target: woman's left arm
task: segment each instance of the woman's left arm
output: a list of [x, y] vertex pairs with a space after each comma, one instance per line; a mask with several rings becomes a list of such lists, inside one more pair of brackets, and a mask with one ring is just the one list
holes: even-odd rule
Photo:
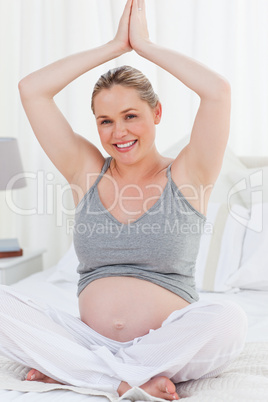
[[130, 42], [133, 49], [141, 56], [156, 64], [170, 73], [192, 90], [200, 96], [200, 104], [193, 127], [189, 144], [184, 149], [180, 156], [185, 162], [186, 166], [195, 174], [197, 179], [203, 184], [213, 184], [216, 180], [220, 171], [225, 150], [229, 135], [231, 102], [231, 91], [229, 83], [221, 76], [195, 60], [180, 53], [157, 45], [150, 41], [147, 26], [145, 11], [145, 0], [133, 0], [133, 2], [130, 25]]

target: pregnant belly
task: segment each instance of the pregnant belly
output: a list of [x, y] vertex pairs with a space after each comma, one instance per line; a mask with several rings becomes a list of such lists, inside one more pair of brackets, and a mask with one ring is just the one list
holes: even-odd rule
[[150, 282], [130, 277], [110, 277], [96, 280], [92, 282], [80, 293], [79, 300], [80, 319], [94, 330], [104, 336], [121, 342], [125, 342], [147, 334], [150, 330], [159, 328], [164, 320], [174, 311], [185, 307], [190, 304], [182, 298], [168, 290]]

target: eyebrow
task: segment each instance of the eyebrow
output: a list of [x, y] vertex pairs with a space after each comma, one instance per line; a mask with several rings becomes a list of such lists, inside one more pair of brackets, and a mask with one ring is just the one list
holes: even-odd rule
[[[123, 114], [124, 114], [130, 111], [137, 111], [137, 109], [133, 108], [129, 108], [124, 110], [120, 113]], [[105, 115], [100, 115], [102, 116], [98, 116], [97, 119], [104, 118], [109, 118], [109, 116]]]

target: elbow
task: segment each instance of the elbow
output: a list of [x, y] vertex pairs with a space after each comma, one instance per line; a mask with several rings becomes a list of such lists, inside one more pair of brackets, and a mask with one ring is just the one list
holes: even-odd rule
[[209, 101], [217, 101], [230, 102], [231, 98], [231, 87], [228, 81], [224, 78], [220, 76], [216, 76], [218, 77], [212, 82], [207, 84], [207, 88], [206, 92], [201, 95], [201, 99]]
[[36, 78], [36, 77], [30, 74], [19, 81], [18, 86], [19, 91], [20, 95], [22, 101], [26, 101], [31, 100], [42, 97], [47, 97], [47, 95], [44, 91], [42, 87], [40, 86], [40, 82]]
[[27, 78], [28, 77], [26, 77], [19, 81], [18, 86], [19, 91], [21, 99], [28, 99], [30, 98], [33, 91], [29, 82]]
[[24, 79], [23, 79], [19, 81], [18, 86], [18, 87], [20, 94], [22, 94], [24, 90], [25, 85], [24, 84]]
[[224, 78], [220, 78], [218, 83], [216, 92], [215, 96], [217, 100], [230, 100], [231, 98], [231, 86], [229, 82]]

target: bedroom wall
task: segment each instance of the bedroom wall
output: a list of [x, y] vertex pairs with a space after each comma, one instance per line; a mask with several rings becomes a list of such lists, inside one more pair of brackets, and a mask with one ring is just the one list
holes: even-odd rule
[[[48, 251], [45, 258], [46, 267], [53, 265], [71, 242], [71, 227], [73, 216], [73, 202], [65, 181], [45, 155], [34, 136], [20, 103], [17, 85], [21, 77], [59, 58], [103, 43], [112, 39], [126, 0], [0, 0], [0, 136], [13, 136], [18, 138], [27, 177], [28, 187], [14, 192], [8, 206], [3, 193], [0, 193], [0, 237], [18, 237], [23, 247], [45, 246]], [[225, 76], [232, 85], [232, 113], [229, 145], [236, 154], [266, 156], [268, 152], [268, 42], [268, 2], [264, 0], [159, 0], [147, 0], [147, 13], [151, 39], [162, 45], [175, 49], [199, 60]], [[158, 126], [157, 143], [159, 150], [163, 151], [175, 141], [190, 132], [198, 106], [198, 97], [163, 70], [132, 53], [97, 68], [74, 82], [56, 97], [56, 101], [75, 130], [100, 146], [93, 116], [90, 110], [90, 96], [94, 83], [101, 73], [116, 65], [129, 64], [141, 69], [151, 80], [163, 104], [164, 113], [162, 123]]]

